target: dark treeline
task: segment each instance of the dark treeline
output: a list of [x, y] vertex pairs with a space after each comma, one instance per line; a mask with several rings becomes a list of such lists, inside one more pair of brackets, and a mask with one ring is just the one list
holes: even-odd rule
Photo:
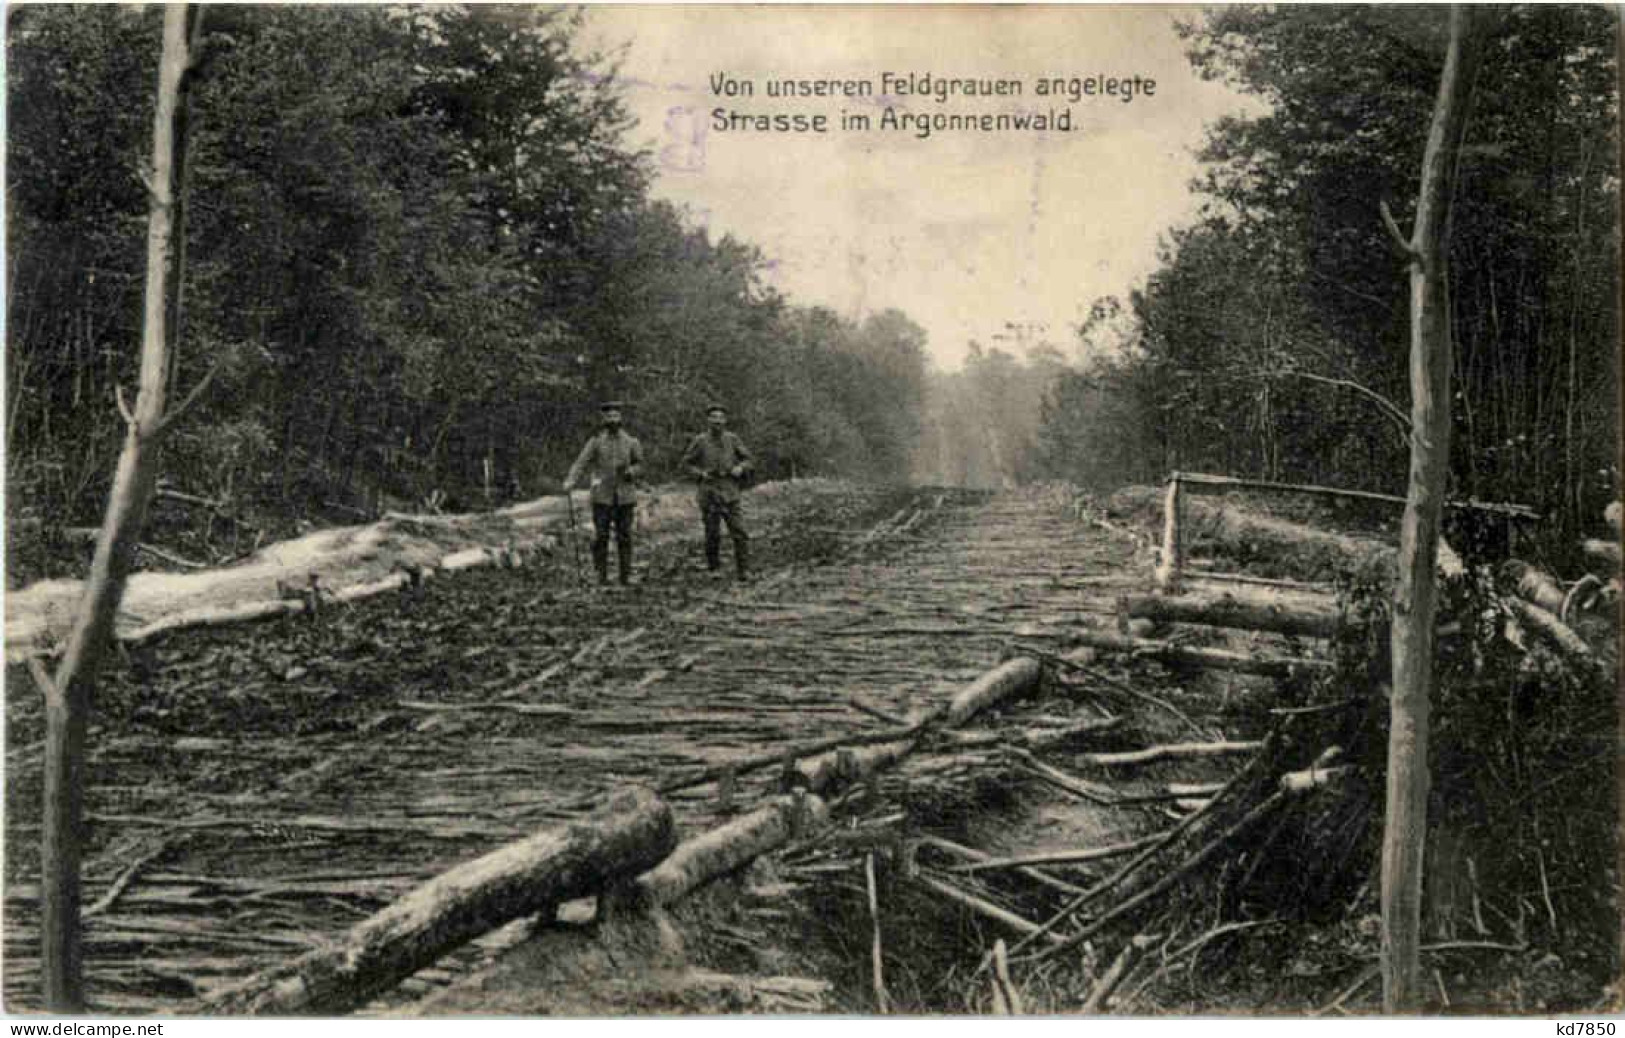
[[[462, 507], [552, 491], [594, 421], [597, 400], [620, 397], [651, 453], [654, 477], [674, 475], [685, 437], [701, 427], [707, 402], [729, 405], [768, 477], [833, 472], [885, 480], [906, 477], [925, 383], [924, 331], [896, 311], [855, 322], [826, 310], [795, 307], [763, 283], [764, 259], [750, 244], [710, 235], [649, 195], [652, 161], [624, 141], [630, 126], [611, 59], [581, 49], [581, 14], [540, 8], [211, 7], [190, 121], [183, 306], [175, 356], [179, 396], [218, 366], [215, 382], [169, 440], [164, 468], [171, 483], [247, 512], [309, 517], [334, 504], [366, 512], [440, 491]], [[150, 141], [160, 9], [46, 6], [11, 11], [8, 42], [7, 477], [11, 507], [55, 523], [97, 520], [122, 434], [114, 386], [133, 386], [139, 335], [147, 202], [140, 166]]]
[[[1403, 492], [1408, 440], [1382, 400], [1408, 415], [1406, 276], [1379, 215], [1385, 201], [1407, 235], [1444, 46], [1445, 11], [1428, 7], [1233, 7], [1186, 28], [1190, 58], [1202, 75], [1227, 81], [1267, 103], [1265, 115], [1220, 121], [1207, 134], [1202, 216], [1166, 239], [1161, 267], [1121, 310], [1107, 300], [1083, 330], [1091, 362], [1061, 377], [1049, 396], [1038, 454], [1047, 472], [1097, 483], [1152, 478], [1177, 467]], [[1469, 123], [1450, 243], [1455, 379], [1452, 494], [1534, 503], [1569, 529], [1597, 522], [1604, 504], [1617, 496], [1618, 200], [1615, 12], [1565, 4], [1497, 9]]]

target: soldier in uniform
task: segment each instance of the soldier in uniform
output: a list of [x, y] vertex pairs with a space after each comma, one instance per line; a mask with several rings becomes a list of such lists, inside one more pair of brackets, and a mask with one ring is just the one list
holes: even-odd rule
[[643, 460], [642, 444], [622, 428], [622, 404], [611, 400], [601, 405], [602, 429], [588, 441], [570, 470], [564, 485], [566, 493], [578, 485], [583, 476], [590, 476], [591, 498], [594, 528], [592, 555], [600, 586], [608, 585], [608, 545], [612, 528], [616, 539], [619, 583], [623, 585], [631, 584], [632, 535], [636, 498], [636, 480], [640, 477]]
[[708, 569], [714, 576], [720, 572], [721, 527], [726, 523], [734, 548], [734, 556], [738, 577], [742, 581], [749, 580], [749, 535], [743, 520], [740, 486], [752, 468], [752, 457], [736, 434], [727, 430], [727, 412], [721, 405], [713, 405], [706, 410], [707, 429], [692, 440], [684, 456], [684, 465], [698, 482], [698, 501], [705, 530], [705, 552]]

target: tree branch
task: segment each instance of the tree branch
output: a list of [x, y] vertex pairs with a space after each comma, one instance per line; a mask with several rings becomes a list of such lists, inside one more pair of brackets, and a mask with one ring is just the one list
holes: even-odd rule
[[1403, 234], [1386, 201], [1382, 200], [1378, 205], [1383, 223], [1389, 234], [1391, 242], [1401, 257], [1412, 263], [1420, 263], [1423, 257], [1413, 242]]
[[171, 409], [164, 417], [159, 426], [159, 432], [166, 430], [183, 416], [200, 398], [203, 393], [212, 382], [221, 367], [221, 363], [217, 362], [179, 404]]
[[1376, 405], [1382, 413], [1398, 426], [1403, 437], [1408, 441], [1412, 433], [1411, 420], [1398, 405], [1368, 387], [1352, 380], [1331, 377], [1290, 369], [1283, 369], [1278, 371], [1260, 373], [1267, 377], [1296, 377], [1310, 381], [1351, 390], [1364, 397]]
[[116, 381], [114, 385], [115, 395], [115, 401], [120, 414], [127, 426], [135, 426], [135, 419], [123, 393], [121, 384]]
[[42, 694], [48, 701], [56, 695], [57, 689], [56, 685], [39, 657], [35, 655], [28, 655], [27, 660], [27, 665], [31, 676]]

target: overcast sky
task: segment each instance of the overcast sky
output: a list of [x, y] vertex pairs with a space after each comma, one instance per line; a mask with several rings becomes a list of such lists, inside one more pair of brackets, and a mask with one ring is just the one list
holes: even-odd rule
[[[630, 139], [655, 151], [659, 173], [654, 194], [685, 206], [716, 235], [731, 234], [758, 245], [771, 263], [770, 281], [798, 303], [828, 305], [852, 317], [896, 306], [927, 329], [935, 362], [946, 370], [958, 367], [970, 339], [1003, 346], [1006, 322], [1041, 327], [1050, 340], [1070, 350], [1074, 326], [1097, 296], [1125, 293], [1153, 269], [1157, 236], [1195, 211], [1188, 189], [1204, 125], [1247, 102], [1221, 86], [1200, 81], [1190, 70], [1173, 22], [1197, 16], [1195, 9], [1168, 7], [818, 7], [603, 6], [589, 8], [589, 41], [605, 48], [627, 45], [622, 68], [628, 102], [640, 121]], [[766, 96], [767, 80], [837, 77], [868, 80], [878, 94], [884, 74], [1019, 79], [1027, 89], [1021, 97], [936, 100], [918, 96], [785, 100]], [[899, 130], [841, 131], [842, 109], [878, 118], [887, 103], [908, 114], [985, 114], [1072, 109], [1072, 132], [940, 130], [925, 139]], [[1036, 77], [1154, 78], [1155, 95], [1131, 100], [1033, 96]], [[717, 130], [710, 114], [718, 107], [754, 114], [826, 114], [833, 127], [827, 134]], [[755, 83], [755, 97], [718, 96], [711, 79], [720, 74]]]

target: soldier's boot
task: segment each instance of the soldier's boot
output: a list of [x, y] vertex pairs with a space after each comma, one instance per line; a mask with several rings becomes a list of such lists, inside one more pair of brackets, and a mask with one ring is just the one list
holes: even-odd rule
[[742, 539], [737, 539], [734, 544], [734, 553], [738, 581], [747, 582], [751, 579], [748, 542]]
[[627, 586], [631, 584], [632, 562], [630, 546], [623, 546], [618, 552], [617, 560], [618, 564], [618, 577], [620, 585]]

